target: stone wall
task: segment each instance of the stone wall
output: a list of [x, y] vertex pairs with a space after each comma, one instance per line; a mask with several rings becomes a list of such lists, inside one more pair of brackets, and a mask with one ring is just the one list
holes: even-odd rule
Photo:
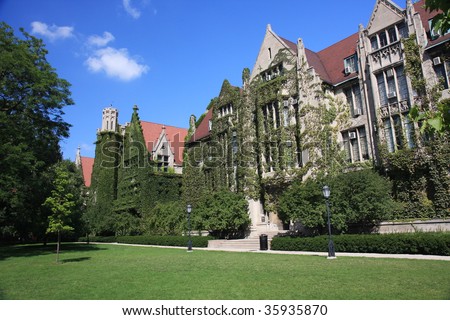
[[378, 231], [380, 234], [393, 233], [399, 233], [416, 232], [420, 231], [425, 232], [450, 231], [450, 220], [436, 219], [432, 220], [420, 221], [400, 222], [382, 222], [379, 227]]

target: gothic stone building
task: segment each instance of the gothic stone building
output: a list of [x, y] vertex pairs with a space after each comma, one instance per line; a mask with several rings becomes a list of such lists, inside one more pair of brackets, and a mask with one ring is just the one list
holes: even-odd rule
[[413, 3], [407, 0], [405, 10], [389, 0], [377, 0], [367, 26], [360, 25], [357, 32], [318, 52], [307, 49], [302, 39], [293, 42], [280, 36], [268, 25], [253, 70], [244, 69], [242, 87], [235, 87], [225, 80], [218, 97], [212, 100], [205, 113], [196, 123], [192, 117], [188, 139], [184, 183], [197, 191], [186, 194], [188, 201], [195, 203], [202, 185], [207, 185], [204, 192], [226, 188], [244, 193], [248, 199], [253, 233], [276, 231], [285, 227], [276, 214], [272, 199], [294, 177], [307, 177], [315, 174], [320, 170], [334, 170], [346, 166], [350, 168], [381, 162], [383, 148], [392, 153], [403, 148], [418, 148], [415, 138], [417, 127], [407, 116], [418, 96], [404, 67], [408, 59], [403, 40], [413, 39], [418, 46], [422, 72], [429, 86], [443, 82], [442, 98], [448, 98], [449, 63], [442, 53], [450, 38], [450, 34], [438, 35], [430, 30], [432, 15], [423, 9], [424, 1]]
[[181, 198], [181, 177], [183, 162], [184, 145], [187, 129], [139, 120], [138, 107], [134, 106], [131, 121], [123, 125], [118, 124], [118, 109], [110, 107], [103, 109], [102, 125], [97, 134], [95, 158], [82, 157], [78, 149], [76, 159], [76, 165], [81, 169], [86, 186], [89, 187], [88, 216], [93, 233], [99, 233], [111, 232], [128, 234], [133, 232], [129, 230], [120, 230], [117, 225], [123, 226], [132, 225], [132, 221], [140, 217], [152, 208], [157, 201], [172, 201]]

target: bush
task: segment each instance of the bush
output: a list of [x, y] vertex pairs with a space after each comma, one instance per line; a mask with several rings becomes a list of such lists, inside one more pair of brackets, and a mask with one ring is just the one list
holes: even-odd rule
[[202, 230], [207, 230], [214, 236], [221, 238], [242, 238], [251, 223], [248, 213], [248, 203], [243, 195], [226, 190], [218, 191], [206, 194], [201, 200], [197, 207], [193, 209], [193, 214], [192, 216], [195, 229]]
[[145, 214], [142, 220], [142, 225], [143, 233], [147, 234], [169, 236], [177, 236], [182, 234], [187, 228], [187, 223], [186, 210], [180, 201], [173, 201], [169, 202], [157, 203], [153, 209], [149, 213]]
[[[450, 256], [450, 233], [415, 233], [393, 234], [385, 234], [381, 235], [377, 234], [365, 235], [345, 235], [333, 236], [336, 252], [373, 253], [396, 254], [410, 254], [439, 255]], [[291, 251], [303, 251], [326, 252], [328, 249], [328, 236], [323, 236], [306, 238], [302, 237], [277, 237], [272, 238], [271, 247], [272, 250]]]
[[292, 220], [297, 221], [311, 233], [327, 233], [326, 224], [327, 219], [325, 201], [322, 194], [322, 188], [324, 184], [328, 184], [331, 190], [330, 203], [332, 231], [337, 233], [350, 232], [355, 233], [368, 232], [381, 221], [389, 219], [400, 206], [393, 200], [390, 194], [391, 188], [390, 182], [372, 170], [366, 169], [340, 174], [325, 181], [317, 181], [310, 178], [304, 182], [298, 181], [292, 184], [283, 194], [280, 198], [278, 211], [280, 218], [286, 221]]
[[[115, 236], [89, 236], [89, 241], [92, 242], [113, 243], [118, 241], [117, 240]], [[77, 240], [80, 242], [87, 242], [87, 237], [81, 237]]]
[[[182, 247], [187, 246], [189, 238], [188, 236], [121, 236], [117, 238], [117, 242], [121, 243], [132, 244], [154, 245], [167, 246], [175, 246]], [[192, 247], [208, 247], [208, 240], [212, 240], [212, 237], [194, 236], [192, 238]]]

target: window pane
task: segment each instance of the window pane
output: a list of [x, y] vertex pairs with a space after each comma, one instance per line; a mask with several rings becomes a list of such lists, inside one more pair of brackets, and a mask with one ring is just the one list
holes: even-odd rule
[[289, 124], [289, 110], [286, 106], [283, 110], [284, 128], [285, 126], [286, 128]]
[[401, 22], [401, 23], [397, 25], [398, 31], [401, 38], [407, 38], [408, 36], [408, 30], [406, 24], [403, 22]]
[[394, 123], [394, 128], [396, 141], [397, 149], [402, 149], [403, 147], [403, 132], [401, 120], [400, 115], [399, 117], [398, 115], [393, 117]]
[[388, 104], [387, 97], [386, 88], [384, 80], [384, 76], [383, 73], [379, 73], [377, 76], [378, 89], [379, 93], [380, 103], [381, 106], [384, 106]]
[[395, 28], [391, 28], [388, 30], [389, 38], [389, 42], [392, 43], [397, 41], [397, 36]]
[[411, 122], [408, 116], [405, 116], [404, 119], [405, 126], [405, 130], [406, 138], [408, 145], [409, 148], [413, 148], [415, 147], [414, 138], [414, 125], [412, 121]]
[[404, 73], [403, 66], [400, 66], [395, 69], [396, 71], [397, 79], [399, 90], [399, 96], [400, 100], [407, 100], [409, 95], [408, 90], [407, 84], [406, 77]]
[[388, 97], [394, 98], [396, 93], [395, 81], [393, 77], [389, 77], [388, 79], [387, 77], [388, 85]]
[[394, 144], [393, 135], [391, 126], [391, 122], [389, 118], [388, 118], [384, 120], [384, 129], [385, 137], [388, 149], [389, 152], [393, 152], [395, 151]]
[[364, 160], [368, 160], [369, 158], [368, 148], [367, 141], [366, 132], [364, 127], [360, 127], [359, 130], [360, 143], [361, 153]]
[[380, 47], [384, 47], [385, 46], [388, 44], [387, 41], [387, 37], [385, 32], [384, 31], [379, 34], [380, 43]]
[[343, 140], [343, 145], [346, 155], [346, 160], [349, 162], [351, 162], [351, 153], [350, 148], [349, 137], [348, 132], [344, 132], [343, 134], [342, 132]]
[[354, 106], [353, 102], [352, 91], [351, 89], [347, 89], [346, 88], [345, 93], [347, 100], [347, 102], [350, 106], [350, 110], [353, 110]]
[[356, 139], [350, 139], [351, 143], [353, 155], [353, 161], [355, 162], [360, 161], [360, 157], [359, 150], [358, 140]]
[[362, 105], [361, 94], [359, 85], [355, 85], [354, 87], [353, 85], [353, 90], [355, 98], [355, 109], [359, 109], [358, 108], [362, 110]]
[[378, 41], [377, 36], [373, 36], [370, 40], [371, 42], [371, 46], [373, 51], [378, 49]]

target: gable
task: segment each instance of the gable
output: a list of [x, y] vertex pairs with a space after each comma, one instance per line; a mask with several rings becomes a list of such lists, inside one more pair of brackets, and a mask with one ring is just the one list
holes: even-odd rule
[[373, 11], [369, 22], [367, 28], [369, 35], [377, 32], [385, 28], [390, 25], [394, 24], [402, 19], [403, 19], [403, 10], [391, 1], [387, 0], [378, 0], [375, 6]]
[[146, 146], [149, 152], [152, 152], [154, 148], [156, 148], [159, 141], [161, 141], [161, 135], [165, 130], [165, 136], [164, 138], [170, 145], [171, 152], [174, 154], [174, 160], [177, 165], [181, 165], [183, 161], [184, 141], [188, 131], [187, 129], [170, 126], [144, 121], [140, 121]]
[[288, 49], [296, 55], [296, 50], [293, 51], [294, 48], [292, 48], [273, 32], [269, 24], [266, 29], [266, 33], [262, 44], [259, 51], [257, 59], [253, 68], [251, 74], [250, 80], [252, 80], [261, 72], [269, 68], [271, 64], [273, 59], [281, 49]]

